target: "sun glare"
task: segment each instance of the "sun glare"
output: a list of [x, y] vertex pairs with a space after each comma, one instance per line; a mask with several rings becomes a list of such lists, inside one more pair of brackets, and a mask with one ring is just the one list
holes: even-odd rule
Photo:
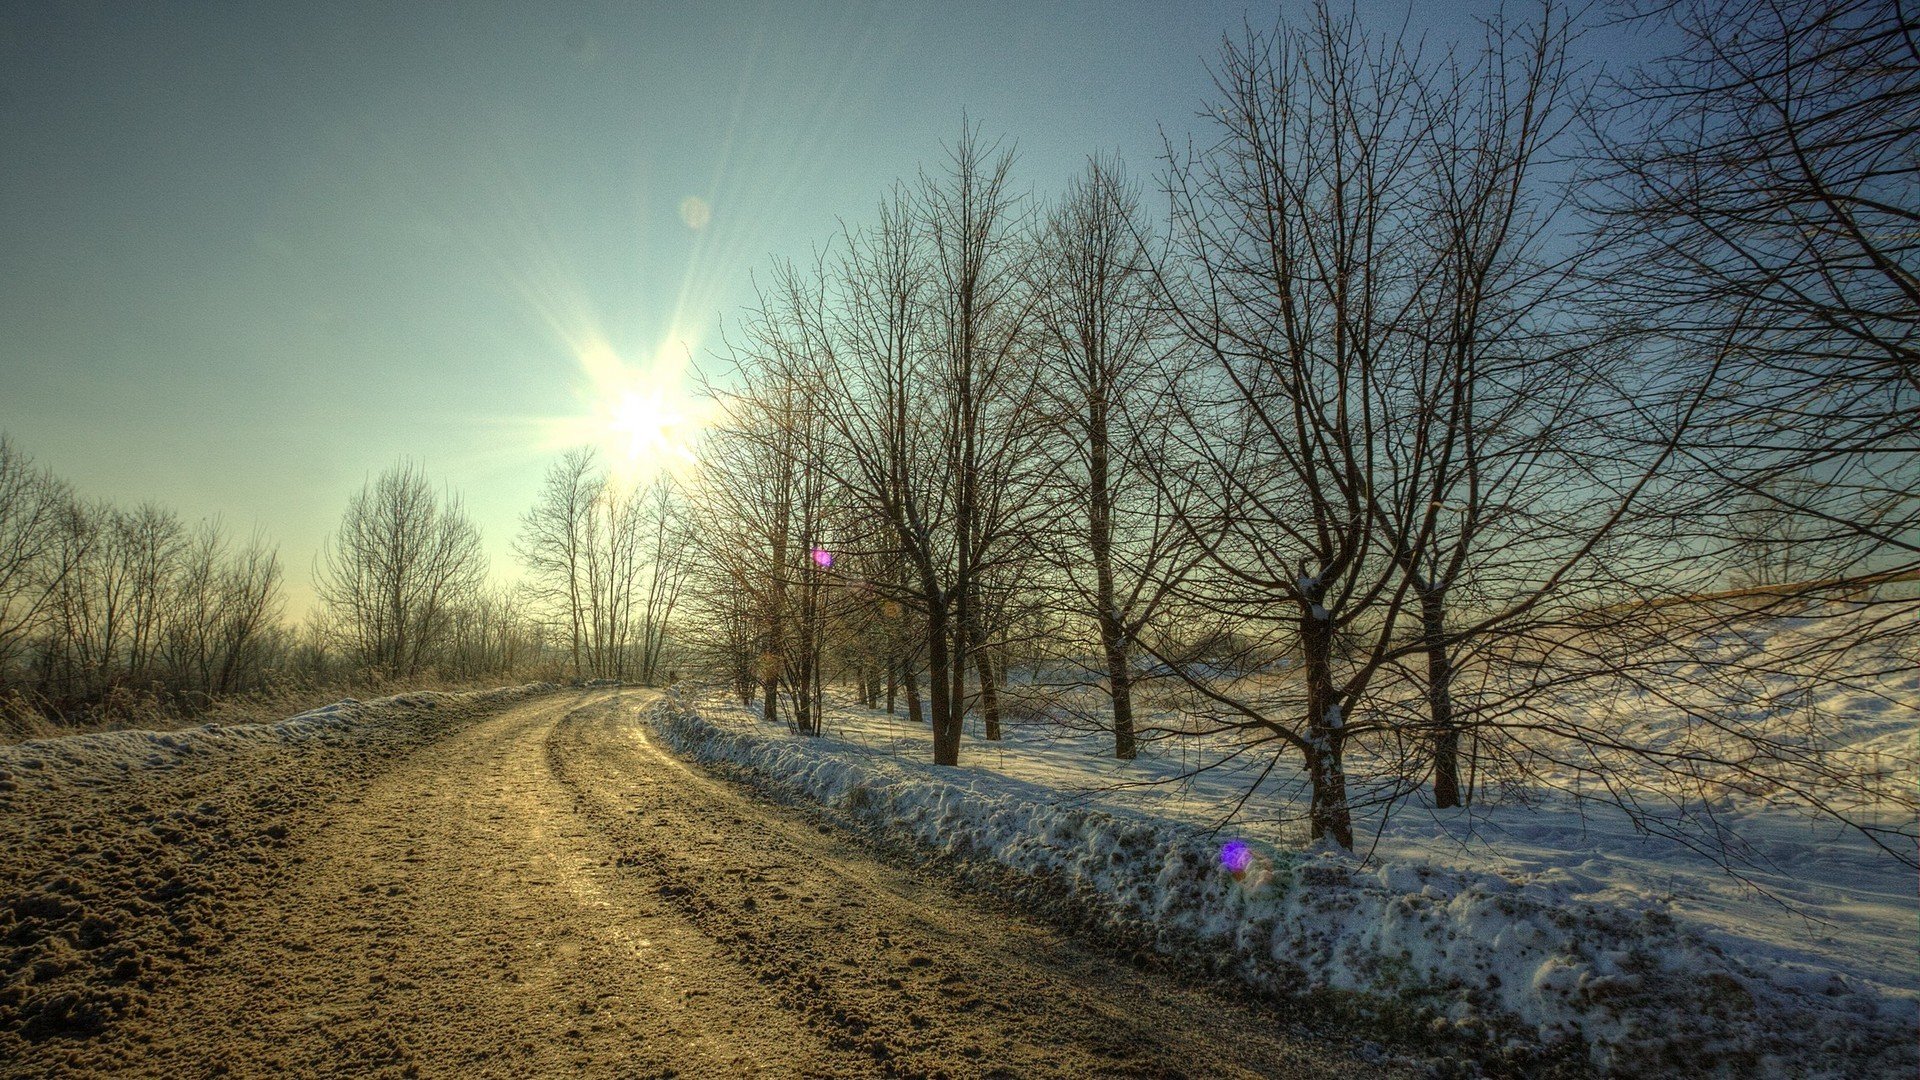
[[682, 474], [693, 463], [693, 444], [702, 426], [701, 411], [685, 389], [688, 346], [676, 341], [659, 349], [650, 363], [628, 364], [603, 342], [581, 350], [579, 359], [587, 382], [581, 393], [588, 410], [568, 432], [570, 444], [586, 443], [600, 449], [610, 467], [630, 480], [645, 480], [663, 471]]

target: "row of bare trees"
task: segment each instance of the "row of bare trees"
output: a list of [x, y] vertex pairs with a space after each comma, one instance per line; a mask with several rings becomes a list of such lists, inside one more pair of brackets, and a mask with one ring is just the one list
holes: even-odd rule
[[600, 466], [595, 450], [572, 449], [550, 467], [513, 547], [528, 573], [512, 589], [491, 588], [480, 534], [453, 491], [436, 492], [420, 466], [404, 460], [369, 482], [351, 501], [323, 556], [318, 592], [325, 608], [313, 648], [340, 650], [351, 667], [405, 682], [432, 675], [467, 680], [529, 676], [617, 679], [653, 683], [668, 673], [672, 621], [685, 577], [686, 525], [674, 481], [665, 475], [644, 483], [623, 484]]
[[146, 503], [130, 511], [102, 501], [86, 501], [0, 435], [0, 690], [23, 699], [10, 705], [63, 713], [100, 707], [131, 692], [152, 692], [194, 704], [259, 687], [283, 643], [280, 564], [275, 553], [258, 538], [237, 545], [214, 520], [188, 527], [171, 511]]
[[916, 704], [923, 671], [936, 762], [956, 764], [970, 673], [977, 674], [988, 738], [999, 737], [991, 643], [1004, 634], [1021, 573], [1024, 538], [1042, 528], [1043, 502], [1024, 497], [1047, 430], [1038, 371], [1025, 354], [1036, 316], [1023, 232], [1031, 213], [1010, 188], [1011, 155], [983, 145], [970, 128], [954, 152], [950, 173], [894, 192], [873, 228], [849, 234], [831, 263], [780, 267], [734, 349], [733, 390], [719, 394], [726, 417], [704, 458], [712, 570], [759, 620], [756, 667], [769, 717], [776, 715], [778, 684], [789, 682], [798, 727], [811, 730], [821, 676], [820, 649], [831, 609], [823, 590], [831, 583], [846, 603], [895, 625], [883, 663]]
[[551, 472], [521, 539], [530, 578], [516, 589], [491, 586], [479, 531], [452, 490], [437, 490], [420, 464], [403, 460], [369, 480], [350, 500], [315, 564], [317, 605], [296, 627], [286, 620], [280, 559], [261, 537], [237, 543], [214, 520], [188, 526], [170, 511], [148, 503], [131, 510], [84, 499], [0, 435], [0, 700], [14, 735], [40, 730], [44, 723], [139, 722], [199, 714], [218, 701], [272, 687], [326, 689], [576, 676], [656, 680], [665, 673], [673, 642], [669, 627], [680, 597], [686, 542], [683, 515], [670, 480], [619, 490], [585, 451], [568, 454]]
[[680, 600], [685, 576], [686, 525], [672, 478], [664, 474], [646, 483], [623, 485], [599, 466], [593, 449], [571, 450], [549, 469], [535, 505], [525, 515], [515, 549], [529, 573], [524, 591], [531, 606], [556, 629], [555, 640], [566, 648], [573, 676], [654, 681], [664, 672], [669, 623]]
[[[1513, 778], [1539, 766], [1546, 747], [1579, 746], [1575, 772], [1643, 768], [1694, 781], [1836, 791], [1860, 784], [1780, 731], [1740, 729], [1662, 680], [1729, 608], [1671, 602], [1753, 583], [1795, 613], [1832, 615], [1835, 671], [1867, 605], [1881, 628], [1911, 617], [1912, 594], [1879, 587], [1916, 570], [1915, 160], [1920, 56], [1883, 5], [1812, 2], [1741, 13], [1701, 3], [1628, 14], [1678, 27], [1681, 54], [1612, 84], [1580, 76], [1569, 59], [1579, 28], [1551, 2], [1524, 23], [1490, 22], [1477, 48], [1421, 52], [1322, 6], [1301, 24], [1229, 40], [1218, 62], [1210, 132], [1166, 155], [1166, 216], [1150, 219], [1117, 163], [1097, 158], [1052, 208], [1013, 190], [1011, 157], [965, 125], [943, 171], [894, 188], [868, 226], [847, 228], [812, 265], [779, 264], [730, 347], [700, 500], [704, 557], [697, 592], [709, 642], [771, 720], [784, 692], [800, 730], [817, 730], [824, 669], [838, 658], [871, 701], [876, 670], [917, 709], [923, 672], [934, 762], [955, 765], [969, 708], [996, 739], [1008, 656], [1047, 653], [1097, 656], [1117, 756], [1136, 753], [1135, 681], [1174, 681], [1199, 705], [1185, 717], [1301, 767], [1311, 835], [1353, 845], [1353, 810], [1427, 790], [1436, 809], [1469, 800], [1481, 756]], [[1569, 696], [1604, 683], [1649, 695], [1714, 733], [1679, 751], [1609, 720], [1567, 720]], [[1727, 682], [1779, 682], [1752, 659]], [[1350, 750], [1370, 762], [1356, 789]]]
[[285, 665], [292, 678], [307, 685], [329, 686], [365, 683], [403, 686], [433, 682], [486, 683], [559, 676], [564, 666], [553, 654], [552, 635], [524, 590], [489, 585], [489, 565], [478, 530], [453, 490], [436, 491], [421, 465], [404, 459], [369, 480], [349, 500], [337, 530], [326, 541], [315, 569], [318, 607], [308, 615]]

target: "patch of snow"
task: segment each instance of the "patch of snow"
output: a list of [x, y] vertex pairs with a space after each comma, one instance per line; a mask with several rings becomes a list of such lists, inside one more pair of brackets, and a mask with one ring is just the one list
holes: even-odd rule
[[[1109, 735], [1009, 720], [1002, 743], [968, 740], [959, 770], [928, 765], [929, 733], [900, 717], [853, 707], [830, 709], [824, 738], [798, 737], [714, 696], [690, 701], [675, 693], [646, 714], [670, 747], [695, 760], [732, 762], [959, 859], [983, 859], [1057, 883], [1122, 926], [1146, 926], [1172, 949], [1213, 951], [1252, 984], [1283, 991], [1325, 987], [1396, 999], [1466, 1031], [1522, 1031], [1538, 1042], [1583, 1041], [1596, 1065], [1622, 1075], [1854, 1076], [1915, 1074], [1920, 972], [1913, 930], [1920, 912], [1910, 871], [1856, 834], [1760, 799], [1717, 807], [1778, 871], [1747, 874], [1773, 897], [1731, 878], [1712, 859], [1642, 830], [1611, 805], [1551, 791], [1444, 812], [1415, 801], [1387, 817], [1377, 808], [1355, 816], [1378, 840], [1365, 859], [1327, 845], [1305, 846], [1298, 814], [1237, 821], [1232, 836], [1211, 830], [1252, 785], [1252, 806], [1285, 807], [1301, 798], [1299, 763], [1165, 731], [1131, 762], [1114, 761]], [[1855, 752], [1892, 754], [1910, 770], [1920, 674], [1860, 693], [1890, 707], [1828, 701], [1856, 723]]]
[[183, 762], [212, 754], [227, 756], [310, 740], [337, 741], [374, 722], [392, 724], [418, 710], [508, 701], [553, 689], [549, 683], [498, 690], [406, 693], [363, 702], [349, 697], [281, 720], [247, 724], [210, 724], [168, 731], [124, 730], [75, 734], [35, 739], [0, 747], [0, 770], [32, 769], [86, 776], [143, 769], [169, 770]]

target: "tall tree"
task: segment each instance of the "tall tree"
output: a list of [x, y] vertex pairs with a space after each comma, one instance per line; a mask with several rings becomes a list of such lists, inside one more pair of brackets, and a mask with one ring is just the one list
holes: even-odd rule
[[1186, 256], [1185, 276], [1173, 283], [1182, 331], [1208, 365], [1180, 407], [1188, 430], [1185, 523], [1205, 562], [1183, 591], [1263, 642], [1289, 632], [1302, 690], [1294, 717], [1283, 716], [1258, 688], [1178, 664], [1182, 677], [1228, 715], [1302, 757], [1308, 782], [1311, 836], [1353, 846], [1345, 752], [1347, 742], [1378, 728], [1356, 710], [1386, 656], [1407, 589], [1396, 563], [1382, 554], [1376, 503], [1382, 429], [1392, 421], [1383, 386], [1404, 353], [1421, 299], [1409, 220], [1419, 216], [1414, 179], [1424, 134], [1423, 87], [1414, 60], [1396, 43], [1368, 39], [1353, 16], [1336, 17], [1320, 4], [1305, 27], [1248, 35], [1226, 48], [1218, 75], [1220, 139], [1175, 165], [1176, 247]]
[[[946, 748], [936, 748], [936, 758], [956, 761], [968, 665], [978, 670], [988, 738], [999, 739], [997, 708], [986, 649], [992, 617], [987, 588], [994, 576], [1020, 555], [1020, 546], [1043, 515], [1036, 501], [1025, 497], [1044, 478], [1033, 476], [1044, 432], [1038, 391], [1041, 370], [1030, 343], [1036, 295], [1023, 272], [1030, 246], [1027, 211], [1011, 187], [1013, 152], [983, 145], [975, 128], [964, 124], [944, 176], [923, 177], [918, 208], [925, 233], [935, 381], [944, 400], [944, 437], [950, 482], [954, 561], [951, 590], [953, 643]], [[936, 715], [936, 745], [941, 735]]]
[[1128, 760], [1136, 756], [1131, 667], [1132, 642], [1178, 575], [1171, 563], [1176, 532], [1163, 488], [1142, 475], [1141, 457], [1158, 457], [1154, 401], [1165, 389], [1158, 377], [1172, 327], [1156, 291], [1137, 197], [1117, 162], [1094, 158], [1074, 182], [1046, 228], [1037, 319], [1043, 330], [1047, 396], [1061, 431], [1052, 446], [1063, 504], [1073, 508], [1078, 528], [1048, 530], [1074, 606], [1089, 616], [1097, 632], [1109, 691], [1115, 757]]
[[[1568, 553], [1550, 542], [1545, 515], [1521, 507], [1569, 503], [1567, 455], [1592, 451], [1593, 407], [1607, 399], [1610, 353], [1569, 317], [1578, 280], [1576, 260], [1550, 254], [1562, 224], [1562, 189], [1540, 178], [1578, 106], [1567, 57], [1570, 23], [1548, 3], [1533, 23], [1490, 22], [1480, 50], [1450, 57], [1426, 76], [1415, 173], [1419, 214], [1403, 223], [1422, 239], [1410, 263], [1420, 277], [1410, 342], [1382, 383], [1390, 399], [1375, 497], [1383, 515], [1383, 539], [1411, 586], [1424, 672], [1435, 807], [1458, 807], [1462, 799], [1458, 762], [1462, 729], [1455, 689], [1459, 647], [1470, 635], [1515, 634], [1566, 577], [1553, 558]], [[1463, 619], [1454, 600], [1471, 595], [1471, 614]], [[1582, 526], [1605, 529], [1583, 514]]]
[[647, 536], [646, 584], [640, 619], [640, 645], [637, 676], [649, 685], [657, 681], [667, 656], [669, 628], [685, 588], [689, 567], [690, 524], [679, 485], [670, 476], [662, 475], [637, 492]]
[[757, 627], [757, 673], [767, 722], [779, 719], [781, 687], [789, 691], [791, 727], [817, 733], [816, 686], [822, 611], [818, 604], [820, 577], [811, 552], [820, 543], [823, 479], [818, 464], [820, 418], [809, 327], [816, 318], [821, 295], [818, 272], [806, 276], [789, 265], [777, 269], [774, 287], [764, 293], [743, 334], [731, 342], [738, 391], [714, 391], [721, 416], [702, 451], [708, 477], [700, 492], [704, 554], [712, 569], [747, 597]]
[[340, 633], [365, 667], [388, 677], [416, 677], [437, 658], [439, 650], [448, 642], [454, 609], [471, 600], [483, 582], [487, 568], [478, 530], [468, 518], [457, 495], [450, 491], [437, 498], [422, 467], [404, 460], [381, 473], [350, 500], [339, 527], [324, 547], [317, 591], [334, 616]]
[[528, 574], [526, 586], [537, 607], [555, 615], [564, 626], [573, 677], [580, 678], [584, 673], [583, 661], [587, 638], [586, 615], [585, 533], [600, 486], [595, 453], [590, 449], [580, 448], [568, 451], [546, 471], [535, 505], [524, 515], [514, 547]]

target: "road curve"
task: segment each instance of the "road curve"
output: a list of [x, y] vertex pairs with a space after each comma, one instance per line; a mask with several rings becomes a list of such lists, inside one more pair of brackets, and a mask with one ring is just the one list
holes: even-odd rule
[[927, 875], [891, 865], [804, 815], [685, 765], [651, 743], [636, 719], [650, 692], [605, 690], [557, 694], [517, 705], [404, 757], [334, 809], [326, 823], [285, 855], [299, 864], [285, 888], [240, 902], [215, 963], [184, 972], [111, 1034], [146, 1075], [555, 1076], [1196, 1076], [1366, 1077], [1390, 1074], [1331, 1045], [1291, 1032], [1279, 1017], [1120, 963]]

